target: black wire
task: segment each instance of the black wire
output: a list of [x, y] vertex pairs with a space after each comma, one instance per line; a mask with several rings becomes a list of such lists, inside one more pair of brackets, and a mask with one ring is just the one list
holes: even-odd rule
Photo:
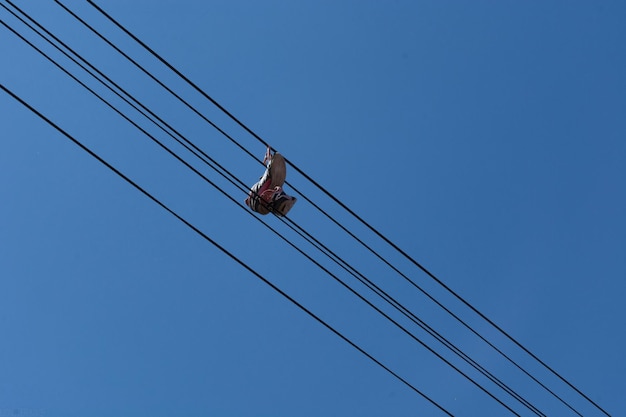
[[[124, 56], [168, 91], [180, 100], [213, 126], [232, 141], [235, 141], [233, 139], [222, 131], [209, 120], [197, 111], [170, 89], [153, 76], [146, 70], [138, 64], [127, 55], [96, 31], [85, 22], [64, 6], [59, 2], [57, 1], [62, 7], [111, 46]], [[436, 303], [450, 313], [473, 332], [477, 334], [482, 339], [526, 374], [532, 379], [567, 406], [573, 411], [580, 415], [579, 413], [552, 391], [521, 367], [493, 345], [476, 332], [470, 327], [435, 300], [431, 296], [427, 294], [429, 298], [433, 299]], [[350, 232], [332, 218], [311, 201], [303, 195], [303, 197], [310, 202], [332, 220], [367, 248], [375, 254], [391, 267], [398, 272], [397, 270], [379, 255], [366, 245]], [[400, 274], [407, 279], [421, 291], [425, 292], [414, 283], [407, 277], [403, 274]], [[247, 153], [252, 156], [250, 152]], [[149, 50], [153, 53], [155, 52]], [[229, 116], [233, 116], [229, 114]], [[359, 218], [359, 220], [363, 220]]]
[[[330, 198], [339, 205], [403, 256], [426, 274], [451, 294], [520, 348], [589, 402], [606, 415], [610, 417], [608, 413], [582, 392], [500, 327], [476, 308], [449, 287], [417, 261], [380, 232], [363, 219], [331, 193], [313, 179], [290, 161], [286, 159], [287, 162], [299, 173]], [[87, 0], [87, 2], [138, 43], [171, 70], [207, 99], [236, 123], [254, 137], [261, 143], [268, 147], [268, 143], [258, 135], [183, 74], [123, 26], [107, 13], [92, 0]], [[563, 403], [563, 400], [550, 391], [551, 394], [555, 396]], [[580, 415], [576, 410], [572, 409], [570, 405], [565, 403], [571, 409]]]
[[[435, 276], [412, 258], [352, 211], [291, 162], [287, 161], [292, 167], [325, 193], [346, 210], [378, 235], [432, 278], [498, 330], [506, 336], [539, 362], [598, 408], [600, 407], [591, 400], [518, 342], [443, 283]], [[582, 415], [560, 397], [491, 343], [427, 293], [408, 277], [399, 271], [385, 259], [313, 202], [302, 194], [305, 199], [366, 248], [398, 273], [442, 308], [494, 349], [501, 355], [561, 402], [577, 414]], [[105, 12], [92, 1], [88, 0], [88, 2], [162, 62], [194, 88], [202, 94], [227, 115], [264, 144], [268, 144], [241, 122], [212, 98], [140, 40]], [[145, 70], [102, 36], [86, 24], [86, 26], [143, 70]], [[299, 191], [293, 185], [294, 190]]]
[[412, 385], [344, 335], [286, 293], [236, 256], [200, 230], [136, 183], [53, 122], [41, 113], [4, 86], [0, 83], [0, 88], [29, 110], [34, 113], [68, 139], [75, 143], [84, 151], [104, 165], [136, 189], [176, 218], [237, 263], [247, 270], [314, 319], [382, 368], [395, 377], [447, 415], [453, 416], [450, 412], [426, 395]]
[[[536, 414], [540, 416], [544, 415], [526, 400], [499, 380], [455, 346], [386, 293], [294, 222], [290, 221], [299, 231], [289, 225], [298, 234], [365, 285], [406, 316], [437, 340], [491, 380]], [[223, 194], [237, 205], [243, 208], [238, 202], [210, 180], [116, 108], [38, 48], [18, 33], [4, 22], [0, 20], [2, 24], [73, 79], [148, 137]], [[489, 392], [442, 357], [432, 349], [354, 290], [303, 251], [264, 222], [244, 208], [244, 210], [258, 220], [342, 285], [426, 348], [501, 404], [514, 412]], [[107, 85], [90, 71], [47, 39], [39, 32], [12, 12], [6, 9], [39, 35], [60, 51], [93, 77], [106, 86], [143, 115], [180, 143], [178, 139], [131, 103]], [[207, 162], [202, 160], [216, 171], [234, 184], [226, 175]], [[149, 112], [154, 115], [148, 108], [129, 95], [132, 99]], [[72, 52], [91, 67], [96, 68], [73, 51]], [[170, 126], [166, 126], [187, 141], [183, 136]], [[226, 170], [227, 174], [236, 179], [234, 175]], [[312, 238], [317, 243], [312, 243]], [[202, 158], [194, 152], [197, 157]], [[0, 4], [5, 9], [4, 5]]]

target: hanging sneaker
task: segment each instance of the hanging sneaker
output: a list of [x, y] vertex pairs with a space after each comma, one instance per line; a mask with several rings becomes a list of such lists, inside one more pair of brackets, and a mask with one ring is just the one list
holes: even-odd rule
[[286, 178], [286, 163], [284, 158], [279, 152], [272, 155], [270, 147], [268, 145], [263, 162], [266, 166], [266, 170], [258, 182], [252, 186], [249, 194], [244, 203], [253, 210], [263, 215], [273, 212], [280, 216], [284, 216], [291, 208], [295, 203], [296, 199], [285, 194], [282, 188]]

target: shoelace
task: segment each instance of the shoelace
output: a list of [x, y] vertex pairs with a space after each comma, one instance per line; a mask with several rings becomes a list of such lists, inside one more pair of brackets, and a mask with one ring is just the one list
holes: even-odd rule
[[279, 196], [282, 192], [282, 187], [278, 186], [277, 185], [274, 189], [270, 189], [266, 190], [261, 193], [261, 198], [265, 201], [269, 203], [274, 201], [278, 195]]

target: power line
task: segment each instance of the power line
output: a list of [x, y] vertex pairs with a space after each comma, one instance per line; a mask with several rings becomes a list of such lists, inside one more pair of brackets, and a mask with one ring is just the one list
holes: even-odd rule
[[[291, 222], [301, 231], [295, 231], [354, 276], [361, 282], [426, 331], [433, 337], [507, 392], [537, 415], [544, 415], [522, 397], [478, 364], [403, 306], [339, 257], [333, 252], [295, 223]], [[510, 411], [517, 415], [514, 411], [440, 355], [387, 315], [360, 294], [354, 290], [303, 251], [255, 216], [252, 216], [258, 220], [328, 274], [355, 295], [419, 343], [438, 357]], [[94, 95], [148, 137], [211, 185], [222, 193], [238, 206], [243, 207], [234, 199], [215, 184], [125, 115], [43, 52], [2, 21], [0, 22], [6, 27]], [[103, 84], [168, 134], [178, 141], [178, 139], [118, 93], [112, 89], [85, 67], [48, 40], [40, 33], [20, 18], [16, 16], [32, 30], [45, 39], [84, 70]], [[134, 101], [154, 116], [158, 118], [155, 114], [131, 96], [125, 92]], [[182, 135], [159, 118], [171, 130], [188, 142]], [[94, 67], [64, 44], [65, 47], [69, 49], [92, 68]], [[223, 176], [233, 182], [208, 162], [202, 160]], [[96, 69], [97, 72], [112, 82], [109, 78]], [[50, 33], [44, 28], [38, 24], [45, 32]], [[225, 172], [236, 179], [229, 171]], [[337, 260], [329, 255], [328, 250]], [[309, 238], [313, 239], [316, 243], [311, 242]], [[58, 42], [62, 43], [59, 39], [55, 37]], [[316, 246], [321, 245], [323, 249]], [[251, 215], [253, 214], [244, 209]], [[303, 236], [302, 232], [307, 235]]]
[[[142, 114], [162, 129], [176, 140], [178, 141], [178, 139], [173, 136], [157, 123], [144, 113], [131, 103], [129, 103], [132, 106]], [[391, 298], [391, 301], [390, 302], [388, 298], [390, 298], [387, 294], [380, 294], [380, 291], [378, 291], [370, 286], [367, 287], [369, 288], [385, 299], [386, 299], [386, 301], [391, 303], [396, 301]], [[345, 265], [352, 270], [353, 271], [347, 271], [350, 273], [354, 276], [355, 273], [359, 275], [367, 280], [368, 279], [364, 277], [357, 271], [348, 264]], [[138, 102], [138, 104], [146, 109], [153, 115], [158, 118], [158, 120], [162, 123], [166, 123], [161, 119], [157, 117], [159, 116], [154, 115], [154, 113], [150, 112], [145, 106], [141, 105], [142, 104]], [[79, 65], [97, 79], [98, 79], [96, 76], [91, 73], [90, 72], [90, 71], [85, 68], [79, 63], [77, 63], [74, 59], [70, 57], [73, 61]], [[100, 74], [106, 78], [107, 78], [107, 80], [115, 85], [116, 85], [116, 87], [121, 89], [121, 87], [120, 87], [115, 84], [108, 78], [103, 74], [96, 69]], [[312, 236], [307, 233], [296, 224], [294, 223], [295, 226], [312, 238]], [[209, 165], [219, 173], [224, 176], [221, 172], [212, 166], [206, 161], [202, 160]], [[243, 184], [243, 183], [227, 171], [225, 171], [241, 184]], [[170, 129], [171, 129], [177, 134], [180, 136], [182, 136], [177, 132], [170, 126], [166, 124], [166, 126]], [[187, 146], [183, 145], [184, 146], [198, 157], [201, 159], [203, 159], [193, 151], [188, 148]], [[116, 91], [112, 90], [115, 93], [123, 99], [128, 103], [128, 102], [125, 98], [119, 95]], [[543, 384], [542, 384], [533, 377], [531, 375], [531, 378], [535, 379], [535, 381], [542, 385], [543, 387]], [[445, 345], [446, 343], [440, 339], [437, 339]], [[437, 338], [438, 337], [429, 332], [433, 337]], [[345, 263], [341, 258], [337, 258], [342, 262]], [[336, 257], [337, 257], [337, 255], [333, 253], [331, 254]], [[211, 158], [205, 154], [204, 153], [205, 157]], [[328, 251], [329, 249], [324, 246], [324, 248]], [[194, 146], [193, 143], [189, 142], [192, 146]], [[413, 315], [413, 318], [414, 317], [418, 320], [416, 316]], [[390, 266], [395, 269], [396, 268], [391, 265]], [[229, 181], [233, 182], [234, 185], [234, 183], [233, 181], [229, 179]], [[318, 244], [322, 244], [318, 241], [317, 242]], [[318, 248], [320, 250], [323, 252], [324, 252], [323, 250]], [[401, 308], [405, 308], [404, 307], [400, 305]], [[521, 369], [525, 372], [526, 371], [521, 368], [519, 369]], [[345, 270], [346, 267], [342, 266]], [[124, 93], [128, 95], [128, 93], [124, 92]], [[125, 117], [124, 115], [120, 114], [121, 115], [124, 117]], [[581, 414], [577, 412], [577, 414], [578, 414], [580, 415]], [[217, 128], [214, 124], [213, 126]], [[182, 138], [185, 140], [186, 140], [184, 137]], [[236, 203], [236, 202], [234, 199], [233, 201]], [[393, 306], [396, 308], [399, 308], [395, 306]], [[492, 346], [496, 349], [498, 349], [494, 347], [496, 346]], [[502, 387], [502, 385], [500, 385], [501, 389]], [[508, 389], [504, 388], [503, 389], [507, 390]], [[565, 404], [569, 406], [566, 402]], [[245, 185], [244, 184], [244, 189], [245, 189]], [[56, 40], [60, 42], [58, 39]], [[134, 98], [130, 97], [134, 100]], [[310, 239], [309, 242], [310, 243], [311, 243]], [[328, 254], [326, 255], [330, 257]], [[442, 306], [444, 309], [446, 308]], [[407, 314], [405, 313], [403, 312], [403, 314]], [[411, 314], [413, 313], [407, 312]], [[412, 319], [414, 322], [416, 321]], [[67, 47], [66, 45], [63, 46]], [[184, 164], [184, 161], [180, 161], [183, 162]], [[286, 220], [290, 221], [289, 219]], [[55, 45], [54, 45], [55, 47], [57, 46]], [[107, 85], [104, 83], [103, 83], [103, 84]], [[133, 123], [132, 120], [131, 123]], [[220, 168], [222, 168], [221, 165]], [[300, 234], [301, 236], [303, 235], [301, 234]], [[460, 352], [461, 354], [463, 353], [461, 352]], [[494, 381], [493, 378], [492, 381]], [[511, 393], [510, 390], [509, 393]], [[512, 394], [512, 395], [516, 396], [513, 394]], [[398, 272], [400, 273], [399, 270]], [[436, 300], [435, 301], [438, 303]], [[485, 375], [484, 372], [483, 374]], [[575, 409], [574, 411], [576, 412]], [[53, 34], [52, 36], [54, 36]], [[89, 64], [88, 62], [87, 64]], [[124, 91], [123, 89], [122, 91]], [[144, 133], [146, 133], [145, 131]], [[298, 231], [297, 233], [299, 233]], [[313, 239], [315, 239], [314, 237]], [[335, 262], [337, 262], [336, 260]], [[362, 280], [361, 282], [363, 282]], [[379, 288], [378, 290], [380, 290]], [[451, 314], [453, 314], [452, 312]], [[424, 328], [423, 326], [422, 328]], [[10, 1], [9, 2], [10, 4]], [[32, 30], [32, 27], [31, 28]], [[66, 55], [67, 57], [67, 54]], [[219, 164], [218, 165], [219, 167]], [[305, 238], [306, 240], [306, 237]], [[358, 280], [358, 277], [357, 278]], [[545, 389], [545, 386], [544, 387]], [[519, 401], [519, 398], [518, 399]]]
[[[497, 351], [510, 361], [516, 366], [529, 376], [536, 382], [538, 383], [549, 392], [558, 399], [578, 414], [581, 415], [577, 411], [573, 409], [570, 405], [565, 402], [559, 397], [555, 394], [539, 381], [534, 377], [527, 372], [522, 368], [514, 362], [512, 361], [498, 349], [496, 347], [481, 336], [472, 329], [470, 328], [471, 330], [485, 341]], [[120, 49], [116, 47], [112, 44], [105, 38], [92, 28], [74, 14], [66, 8], [58, 1], [56, 2], [59, 4], [69, 12], [75, 17], [78, 19], [95, 33], [108, 43], [113, 47], [119, 52], [132, 62], [149, 75], [154, 79], [161, 85], [169, 91], [171, 92], [171, 90], [163, 85], [163, 84], [154, 77], [151, 76], [152, 75], [140, 66], [134, 61], [120, 50]], [[427, 274], [432, 275], [432, 279], [433, 277], [436, 281], [437, 279], [437, 278], [429, 272], [425, 270], [424, 270]], [[231, 114], [227, 112], [228, 115], [239, 123], [241, 124], [241, 122], [240, 122], [234, 118]], [[309, 178], [308, 179], [314, 183], [314, 185], [318, 186], [319, 189], [320, 187], [316, 182]], [[449, 312], [449, 310], [448, 310], [439, 303], [433, 299], [438, 305], [442, 306], [445, 310]], [[352, 213], [354, 215], [361, 221], [363, 222], [363, 220], [359, 217], [355, 215], [357, 214]], [[445, 284], [444, 284], [440, 282], [447, 290], [451, 291], [449, 288], [445, 287]], [[96, 7], [97, 7], [94, 3], [90, 1], [90, 3]], [[356, 238], [355, 236], [345, 229], [344, 229], [354, 237]], [[404, 256], [408, 256], [406, 253], [402, 252], [402, 253]], [[453, 293], [455, 292], [452, 292], [457, 298], [460, 297], [456, 294]], [[463, 324], [467, 327], [467, 326], [463, 321], [459, 321]], [[249, 131], [253, 134], [258, 138], [258, 136], [257, 136], [253, 133], [255, 132]], [[422, 266], [418, 264], [416, 265], [423, 269], [423, 267], [420, 267]], [[160, 57], [158, 58], [162, 60], [162, 62], [166, 62], [161, 58]], [[192, 86], [197, 89], [198, 89], [198, 87], [194, 85]], [[395, 270], [397, 271], [391, 264], [390, 266]], [[542, 361], [541, 363], [545, 366], [547, 366]], [[155, 54], [154, 51], [150, 50], [153, 54]], [[294, 166], [295, 169], [299, 171], [299, 169], [296, 169], [298, 168]], [[493, 326], [494, 324], [487, 319]], [[553, 370], [549, 368], [549, 370], [551, 370], [554, 374], [554, 371]], [[206, 96], [212, 101], [213, 101], [210, 97]], [[407, 280], [409, 278], [403, 275]], [[499, 329], [502, 333], [502, 329], [501, 329], [496, 326]], [[182, 76], [183, 75], [178, 72], [177, 73]], [[191, 109], [197, 112], [195, 113], [198, 113], [195, 109]], [[453, 315], [453, 317], [457, 318], [458, 319], [459, 318]], [[191, 82], [187, 79], [186, 80], [187, 82]], [[397, 250], [401, 250], [400, 249], [396, 247]], [[219, 106], [219, 107], [224, 110], [221, 106]], [[247, 129], [245, 130], [249, 130], [248, 128], [244, 126]], [[303, 174], [306, 176], [304, 177], [309, 177], [305, 175], [307, 174]], [[327, 193], [327, 191], [323, 190], [323, 191]], [[419, 287], [416, 287], [422, 291]], [[203, 94], [205, 94], [206, 95], [207, 94], [203, 92]], [[363, 244], [364, 243], [360, 241], [360, 243], [362, 243]], [[391, 244], [393, 243], [389, 242], [387, 242]], [[144, 46], [145, 48], [145, 44], [143, 44]], [[173, 94], [176, 96], [174, 92]], [[179, 99], [181, 98], [177, 96]], [[251, 155], [249, 152], [247, 153]], [[368, 225], [368, 227], [372, 227], [370, 226]], [[429, 296], [431, 299], [433, 298]], [[511, 337], [507, 335], [509, 338]], [[264, 141], [261, 142], [265, 143]], [[414, 259], [413, 262], [415, 263]], [[416, 285], [415, 283], [412, 284]], [[167, 64], [168, 66], [170, 65], [168, 64]], [[230, 138], [231, 140], [233, 139], [231, 138]], [[291, 164], [292, 166], [294, 165], [292, 164]], [[366, 247], [369, 249], [367, 246]]]
[[[354, 212], [290, 161], [287, 161], [293, 168], [329, 197], [382, 239], [446, 290], [519, 347], [596, 407], [604, 413], [608, 415], [604, 410], [583, 393], [522, 345], [505, 331], [450, 288], [437, 277]], [[267, 146], [267, 142], [260, 137], [179, 71], [98, 6], [91, 0], [87, 1], [112, 22], [147, 50], [155, 57], [221, 110], [229, 117], [262, 143]], [[577, 414], [581, 415], [574, 408], [497, 348], [441, 304], [426, 293], [427, 296], [473, 332], [505, 358], [541, 386], [548, 392]], [[361, 240], [340, 224], [331, 216], [310, 200], [303, 195], [303, 197], [362, 245], [402, 276], [420, 291], [425, 293], [417, 284], [405, 275], [401, 273], [393, 266]], [[83, 21], [86, 26], [121, 53], [128, 58], [126, 55]], [[145, 71], [141, 66], [131, 59], [133, 63]], [[55, 1], [67, 10], [59, 1]], [[68, 10], [77, 19], [82, 20]]]
[[184, 218], [178, 214], [131, 179], [98, 155], [86, 146], [57, 125], [2, 84], [0, 84], [1, 89], [60, 133], [113, 172], [144, 195], [169, 213], [219, 250], [263, 282], [326, 328], [357, 350], [386, 371], [421, 396], [448, 416], [453, 416], [452, 414], [436, 402], [389, 368], [351, 340], [286, 293], [258, 272]]
[[[554, 375], [601, 411], [608, 416], [609, 414], [582, 392], [495, 323], [448, 286], [408, 254], [362, 218], [289, 160], [286, 160], [294, 169], [350, 214], [417, 267], [452, 295], [534, 359]], [[267, 142], [258, 135], [183, 74], [108, 14], [92, 0], [87, 0], [89, 4], [98, 10], [113, 23], [143, 47], [161, 62], [222, 111], [240, 126], [267, 147]], [[460, 322], [470, 329], [499, 353], [539, 384], [551, 394], [573, 411], [580, 416], [579, 412], [513, 361], [506, 355], [464, 323]], [[337, 222], [315, 204], [309, 200], [312, 204], [330, 218], [360, 243], [386, 263], [387, 262], [368, 246]], [[85, 25], [126, 57], [126, 55], [83, 21]], [[419, 286], [405, 275], [400, 274], [419, 290], [424, 292]], [[78, 19], [82, 20], [61, 4], [59, 0], [54, 0]], [[460, 321], [457, 315], [452, 316]], [[451, 313], [448, 309], [444, 308], [447, 312]], [[444, 307], [438, 302], [439, 307]], [[398, 271], [392, 266], [394, 270]]]

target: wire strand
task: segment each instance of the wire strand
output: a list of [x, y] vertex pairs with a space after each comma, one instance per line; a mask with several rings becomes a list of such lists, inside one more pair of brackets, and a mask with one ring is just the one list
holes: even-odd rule
[[[352, 275], [433, 337], [468, 363], [517, 400], [536, 414], [542, 416], [544, 415], [529, 402], [485, 369], [425, 323], [359, 272], [294, 222], [289, 220], [289, 227]], [[42, 51], [2, 21], [0, 22], [6, 27], [82, 86], [162, 148], [227, 197], [237, 205], [243, 208], [238, 202], [196, 169], [173, 152], [145, 130], [81, 81]], [[488, 391], [469, 377], [402, 326], [357, 292], [295, 245], [264, 222], [252, 215], [258, 220], [347, 289], [427, 349], [433, 353], [471, 382], [515, 414], [517, 414]], [[103, 81], [55, 45], [51, 43], [89, 74], [105, 85]], [[178, 141], [171, 133], [159, 126], [157, 122], [139, 110], [141, 114]], [[21, 19], [29, 28], [45, 39], [43, 35]], [[226, 178], [231, 179], [204, 160], [213, 169]], [[96, 68], [73, 51], [71, 51], [92, 68]], [[148, 108], [130, 96], [136, 102], [143, 108], [154, 115]], [[135, 106], [108, 86], [114, 92], [137, 110]], [[169, 125], [166, 126], [181, 136], [178, 132]], [[226, 171], [227, 174], [236, 179], [232, 173]], [[98, 74], [104, 75], [98, 70]]]
[[[610, 417], [608, 413], [581, 391], [514, 338], [508, 333], [476, 308], [403, 250], [357, 214], [292, 162], [287, 159], [285, 160], [299, 173], [321, 191], [404, 257], [421, 270], [454, 297], [493, 327], [499, 332], [530, 356], [550, 372], [606, 415]], [[157, 59], [223, 112], [230, 118], [264, 145], [268, 147], [268, 143], [231, 113], [172, 65], [107, 13], [92, 0], [86, 1], [95, 8], [109, 20], [143, 47]], [[510, 361], [560, 401], [577, 414], [582, 415], [570, 405], [505, 355], [497, 348], [496, 351]], [[414, 281], [403, 275], [407, 280], [419, 290], [422, 291]], [[356, 239], [369, 250], [374, 251], [358, 238]], [[60, 4], [59, 0], [54, 1]], [[349, 232], [352, 237], [356, 237]], [[490, 342], [490, 347], [494, 347]], [[480, 336], [485, 341], [487, 340]]]
[[[526, 374], [529, 376], [543, 387], [547, 389], [541, 382], [537, 380], [532, 376], [530, 374]], [[130, 103], [128, 103], [132, 106], [146, 117], [149, 119], [151, 118], [145, 114], [138, 109], [133, 105]], [[379, 294], [376, 289], [372, 289], [371, 287], [367, 287], [369, 288], [373, 291], [376, 292], [383, 298], [385, 298], [385, 297], [384, 293], [382, 296], [380, 293]], [[500, 353], [504, 355], [503, 353], [499, 351], [496, 347], [490, 344], [491, 343], [484, 339], [482, 340], [484, 340], [488, 343], [495, 349]], [[188, 148], [187, 146], [183, 145], [184, 146], [198, 157], [201, 159], [203, 159], [193, 151]], [[360, 274], [362, 276], [358, 271], [350, 272], [352, 271], [347, 271], [350, 273], [354, 276], [354, 272], [358, 275]], [[565, 404], [569, 407], [575, 412], [579, 415], [581, 414], [572, 408], [566, 403], [563, 404]], [[173, 94], [175, 94], [165, 86], [159, 82], [161, 85]], [[163, 128], [157, 124], [154, 120], [150, 120], [154, 123], [158, 125], [157, 126], [161, 127], [162, 130]], [[556, 395], [553, 393], [548, 388], [548, 391], [554, 395]], [[219, 130], [220, 129], [216, 126], [212, 124], [213, 126]], [[520, 368], [522, 371], [526, 373], [526, 372], [524, 369]], [[167, 125], [168, 128], [172, 129], [171, 126]], [[163, 123], [166, 123], [161, 120], [163, 119], [158, 119]], [[190, 142], [192, 146], [196, 146], [194, 144]], [[349, 268], [351, 268], [349, 265], [345, 265]], [[207, 122], [211, 123], [210, 120], [207, 120]], [[342, 258], [339, 258], [342, 263], [344, 261], [340, 259]], [[128, 102], [127, 100], [120, 96], [123, 99]], [[233, 176], [234, 179], [237, 180], [236, 177]], [[391, 265], [390, 266], [395, 269], [396, 268]], [[171, 137], [171, 135], [170, 133], [166, 131], [166, 133], [170, 134]], [[244, 184], [240, 181], [239, 182], [240, 184]], [[483, 337], [477, 334], [478, 336], [482, 338]], [[513, 362], [515, 365], [519, 367], [518, 365]], [[113, 90], [111, 91], [113, 91], [117, 94], [118, 93]], [[210, 165], [208, 162], [204, 161], [206, 163]], [[223, 175], [222, 173], [218, 171], [221, 175]], [[234, 185], [234, 182], [229, 179], [229, 181], [233, 182]], [[401, 274], [400, 272], [396, 270], [396, 272], [397, 272]], [[174, 139], [178, 140], [178, 139], [174, 137]], [[309, 239], [309, 243], [314, 244], [310, 242], [310, 240]], [[438, 303], [436, 300], [432, 300], [434, 301]], [[441, 306], [441, 307], [445, 309], [445, 307]], [[159, 81], [155, 79], [155, 81], [156, 81], [158, 82]], [[294, 225], [297, 227], [299, 227], [300, 226]], [[557, 398], [558, 398], [560, 399], [561, 398], [557, 396]], [[293, 164], [291, 164], [289, 165], [293, 166]], [[470, 328], [473, 332], [474, 330]], [[393, 301], [393, 297], [391, 300]], [[461, 323], [465, 323], [463, 322], [461, 321]], [[91, 1], [88, 2], [92, 3]], [[117, 50], [120, 52], [122, 51]], [[113, 81], [108, 80], [111, 82]], [[320, 250], [322, 249], [317, 248]], [[332, 255], [336, 256], [335, 254]], [[343, 266], [345, 270], [345, 268], [343, 265], [342, 268]], [[454, 313], [449, 312], [452, 314]], [[11, 3], [10, 0], [9, 3]], [[91, 74], [92, 76], [94, 75], [92, 74]], [[122, 117], [124, 117], [123, 114]], [[157, 118], [159, 117], [157, 116], [156, 116]], [[250, 155], [252, 154], [250, 153], [249, 153]], [[387, 300], [388, 302], [390, 301], [388, 300]], [[140, 102], [139, 104], [141, 105]], [[153, 112], [152, 114], [154, 115]], [[245, 189], [245, 184], [244, 187]], [[356, 278], [359, 279], [358, 277]], [[561, 401], [563, 402], [562, 399]], [[76, 62], [75, 60], [74, 62]], [[78, 65], [80, 65], [79, 63]], [[85, 69], [84, 67], [83, 69]], [[301, 230], [303, 230], [302, 228]], [[328, 254], [327, 256], [329, 256]], [[71, 57], [70, 58], [71, 60]], [[119, 89], [119, 86], [118, 87]], [[132, 124], [132, 121], [131, 122]], [[165, 132], [165, 129], [164, 130]], [[506, 358], [506, 355], [505, 356]]]
[[[169, 91], [172, 92], [170, 89], [165, 86], [142, 67], [134, 61], [119, 49], [87, 24], [83, 20], [78, 17], [59, 2], [60, 1], [54, 0], [59, 4], [71, 14], [79, 20], [95, 33], [108, 43], [115, 49], [140, 68], [141, 70], [145, 72], [149, 75], [165, 88]], [[565, 402], [552, 391], [542, 384], [536, 378], [529, 374], [522, 368], [514, 362], [513, 361], [514, 365], [515, 365], [528, 375], [534, 380], [540, 384], [543, 387], [550, 393], [575, 412], [580, 415], [577, 411], [572, 408], [569, 404]], [[424, 269], [421, 265], [418, 264], [416, 265], [425, 270], [423, 271], [430, 275], [436, 280], [438, 279], [428, 271]], [[301, 173], [311, 181], [319, 188], [319, 184], [318, 184], [309, 177], [305, 175], [307, 174]], [[348, 209], [351, 213], [352, 214], [357, 217], [359, 221], [363, 222], [363, 219], [362, 219]], [[299, 169], [292, 164], [289, 165], [292, 165], [297, 171], [301, 171]], [[413, 285], [417, 285], [414, 282], [410, 281]], [[401, 253], [406, 256], [407, 256], [407, 254], [403, 252]], [[445, 287], [447, 290], [451, 291], [449, 288]], [[458, 299], [458, 294], [454, 294], [455, 295]], [[503, 330], [499, 328], [498, 328], [501, 332]], [[496, 350], [501, 353], [502, 352], [497, 349]], [[233, 116], [229, 113], [228, 112], [229, 116]], [[495, 323], [491, 322], [492, 326]], [[186, 104], [187, 104], [184, 100], [182, 101]], [[393, 243], [388, 241], [389, 244]], [[175, 92], [173, 94], [176, 96]], [[347, 209], [348, 208], [344, 206], [344, 208], [346, 208]], [[370, 227], [371, 228], [372, 227], [368, 225], [368, 227]], [[415, 263], [414, 259], [412, 261]], [[441, 284], [446, 285], [440, 282]], [[177, 96], [179, 99], [181, 98]], [[400, 249], [398, 248], [396, 247], [396, 249]], [[489, 344], [493, 346], [491, 343]], [[509, 360], [511, 359], [507, 357]], [[240, 123], [239, 121], [236, 122]], [[328, 191], [323, 190], [326, 192]], [[384, 236], [380, 236], [383, 237], [384, 239]], [[197, 110], [196, 113], [198, 113]], [[262, 142], [265, 143], [265, 141]]]
[[[604, 414], [611, 417], [605, 410], [566, 379], [489, 318], [447, 285], [426, 268], [356, 213], [292, 162], [285, 158], [286, 162], [317, 188], [380, 238], [427, 275], [454, 297], [462, 303], [540, 364]], [[145, 49], [167, 67], [208, 100], [236, 123], [264, 145], [268, 146], [267, 142], [225, 108], [218, 102], [152, 49], [107, 13], [92, 0], [87, 0], [88, 3]], [[577, 411], [572, 408], [569, 404], [565, 403], [571, 409], [580, 415]], [[557, 396], [562, 403], [564, 401]], [[549, 392], [554, 396], [554, 392]]]

